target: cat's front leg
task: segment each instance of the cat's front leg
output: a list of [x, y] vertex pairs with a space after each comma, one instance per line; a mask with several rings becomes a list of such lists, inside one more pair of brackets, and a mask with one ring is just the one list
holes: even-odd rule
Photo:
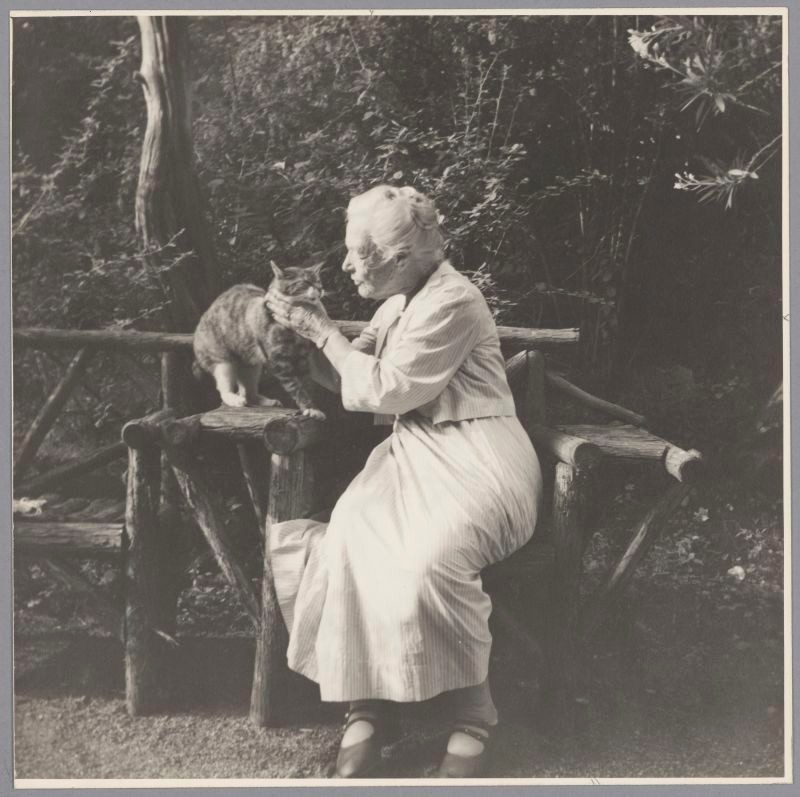
[[295, 358], [288, 358], [274, 357], [270, 363], [271, 371], [304, 415], [322, 420], [326, 418], [325, 414], [315, 406], [305, 382], [303, 371], [305, 366], [303, 361], [298, 362]]
[[275, 407], [281, 407], [282, 405], [280, 401], [261, 395], [258, 391], [259, 380], [263, 366], [259, 364], [246, 367], [240, 367], [238, 375], [239, 391], [245, 396], [247, 405], [252, 406]]
[[246, 405], [246, 397], [243, 391], [239, 393], [235, 392], [237, 386], [236, 371], [235, 366], [231, 363], [217, 363], [213, 369], [213, 374], [218, 392], [222, 401], [226, 406], [235, 407], [242, 407]]

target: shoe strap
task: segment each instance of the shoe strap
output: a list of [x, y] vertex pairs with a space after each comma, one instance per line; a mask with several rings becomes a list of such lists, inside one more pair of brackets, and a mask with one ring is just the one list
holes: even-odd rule
[[383, 717], [380, 713], [372, 710], [364, 709], [354, 709], [347, 712], [344, 719], [344, 730], [346, 730], [355, 723], [359, 721], [365, 721], [370, 723], [376, 731]]
[[[469, 721], [469, 723], [458, 723], [453, 726], [451, 730], [451, 735], [456, 732], [460, 732], [465, 734], [484, 744], [488, 742], [491, 736], [491, 726], [486, 723]], [[480, 730], [486, 731], [482, 734]]]

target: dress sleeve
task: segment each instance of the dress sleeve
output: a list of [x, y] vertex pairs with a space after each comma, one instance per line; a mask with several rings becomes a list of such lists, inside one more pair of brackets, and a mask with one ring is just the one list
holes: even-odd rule
[[[310, 374], [313, 380], [327, 389], [335, 393], [341, 392], [340, 375], [320, 350], [313, 350], [310, 355], [309, 360]], [[377, 339], [380, 308], [356, 339], [351, 341], [351, 346], [358, 351], [370, 354], [374, 353]]]
[[394, 414], [402, 414], [428, 403], [440, 394], [478, 341], [481, 327], [477, 299], [466, 289], [460, 286], [435, 297], [435, 301], [409, 308], [408, 312], [413, 312], [399, 338], [380, 358], [357, 350], [349, 352], [340, 371], [343, 405], [347, 410]]
[[351, 346], [358, 351], [370, 354], [374, 353], [376, 345], [378, 330], [375, 319], [377, 314], [362, 331], [357, 338], [351, 341]]

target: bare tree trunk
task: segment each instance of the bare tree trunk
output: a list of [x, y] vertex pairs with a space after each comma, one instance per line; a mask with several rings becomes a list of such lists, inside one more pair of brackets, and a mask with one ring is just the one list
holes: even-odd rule
[[147, 109], [147, 125], [144, 138], [135, 208], [136, 226], [148, 265], [163, 274], [171, 301], [171, 331], [187, 331], [193, 328], [203, 311], [219, 292], [220, 280], [210, 229], [205, 219], [199, 184], [194, 168], [191, 123], [191, 102], [188, 78], [188, 39], [186, 18], [162, 16], [138, 16], [142, 47], [142, 59], [139, 77], [142, 83]]

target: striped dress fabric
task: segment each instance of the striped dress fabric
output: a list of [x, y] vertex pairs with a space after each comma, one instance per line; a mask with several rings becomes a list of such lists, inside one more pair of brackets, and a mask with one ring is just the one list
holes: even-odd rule
[[375, 413], [379, 422], [391, 417], [393, 433], [372, 452], [365, 466], [337, 502], [328, 524], [302, 518], [272, 525], [269, 540], [277, 595], [290, 635], [288, 661], [290, 668], [319, 683], [322, 700], [384, 699], [402, 702], [425, 700], [441, 692], [479, 684], [487, 677], [491, 642], [488, 624], [491, 604], [481, 585], [480, 570], [505, 558], [531, 539], [543, 490], [538, 459], [515, 413], [492, 316], [479, 290], [445, 261], [406, 306], [405, 296], [387, 299], [355, 344], [340, 373], [343, 405], [349, 410]]

